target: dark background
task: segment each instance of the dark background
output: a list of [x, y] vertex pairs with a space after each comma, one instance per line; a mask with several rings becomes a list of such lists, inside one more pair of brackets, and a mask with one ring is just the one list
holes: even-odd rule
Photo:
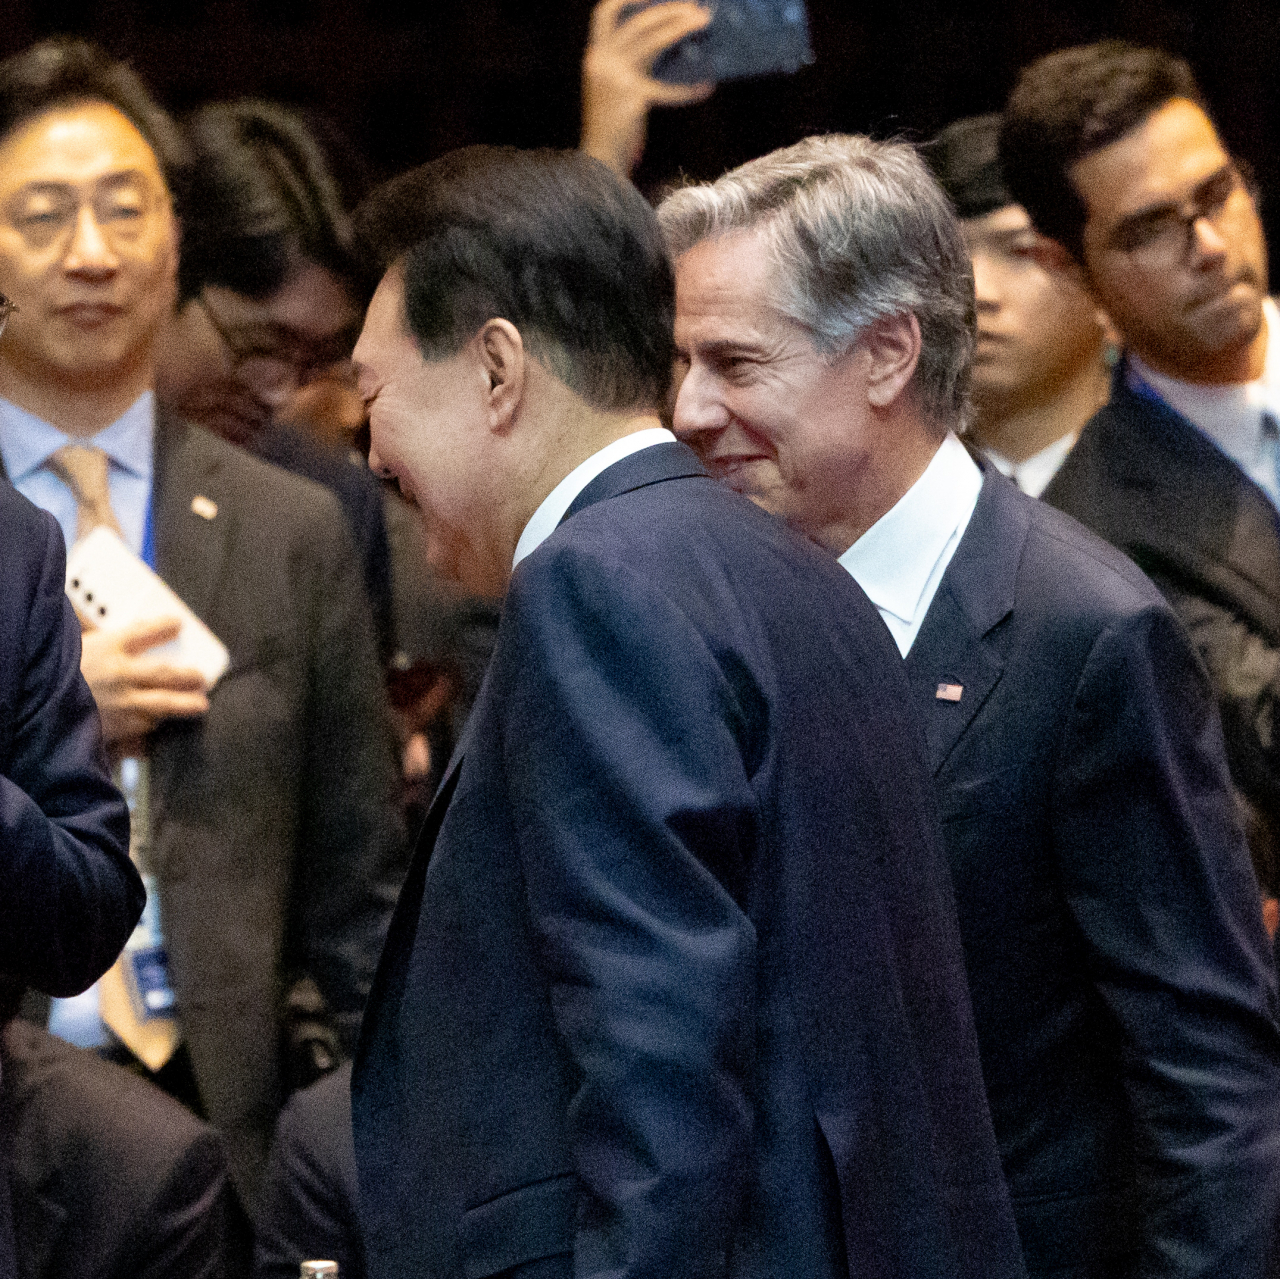
[[[580, 57], [592, 0], [474, 0], [446, 5], [380, 0], [0, 0], [0, 57], [56, 31], [85, 34], [132, 61], [167, 106], [179, 111], [206, 99], [250, 95], [274, 97], [322, 113], [346, 133], [381, 176], [471, 141], [571, 145], [577, 137]], [[639, 183], [651, 187], [676, 176], [713, 177], [725, 167], [817, 131], [840, 130], [923, 139], [957, 116], [999, 108], [1020, 66], [1054, 48], [1113, 35], [1164, 46], [1189, 57], [1213, 105], [1228, 146], [1253, 163], [1260, 181], [1270, 242], [1280, 242], [1280, 1], [1137, 0], [1039, 5], [1006, 0], [877, 0], [808, 0], [816, 64], [795, 76], [723, 86], [710, 101], [693, 109], [655, 114]]]

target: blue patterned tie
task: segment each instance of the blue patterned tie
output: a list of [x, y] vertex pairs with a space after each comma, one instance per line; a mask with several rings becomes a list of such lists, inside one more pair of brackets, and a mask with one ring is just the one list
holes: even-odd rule
[[1264, 410], [1261, 415], [1261, 431], [1264, 454], [1268, 460], [1266, 489], [1274, 505], [1280, 508], [1280, 424], [1272, 412]]

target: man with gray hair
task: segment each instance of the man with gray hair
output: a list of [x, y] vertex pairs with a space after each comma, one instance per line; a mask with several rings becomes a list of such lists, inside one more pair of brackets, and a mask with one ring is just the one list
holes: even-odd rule
[[871, 597], [902, 652], [921, 716], [952, 865], [985, 1081], [1029, 1272], [1059, 1277], [1263, 1275], [1280, 1191], [1280, 1077], [1276, 987], [1253, 876], [1233, 809], [1214, 698], [1182, 628], [1158, 592], [1126, 558], [973, 460], [960, 441], [976, 327], [972, 274], [955, 215], [913, 148], [854, 136], [810, 139], [668, 198], [659, 213], [677, 271], [676, 342], [682, 375], [674, 426], [716, 476], [831, 551]]

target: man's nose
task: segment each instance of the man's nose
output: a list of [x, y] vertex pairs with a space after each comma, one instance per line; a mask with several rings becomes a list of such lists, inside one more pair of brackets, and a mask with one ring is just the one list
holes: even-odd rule
[[105, 278], [115, 273], [119, 267], [119, 261], [91, 208], [86, 206], [80, 209], [76, 219], [73, 235], [64, 262], [64, 269], [69, 273], [88, 278]]
[[983, 253], [974, 253], [971, 258], [975, 290], [975, 296], [978, 307], [988, 311], [1000, 307], [1000, 294], [998, 286], [997, 273], [987, 255]]
[[1215, 260], [1224, 257], [1228, 250], [1227, 240], [1212, 220], [1205, 215], [1196, 218], [1192, 224], [1192, 241], [1197, 259]]
[[685, 372], [678, 389], [673, 416], [673, 424], [676, 434], [683, 437], [721, 429], [728, 424], [729, 415], [717, 388], [717, 380], [695, 364]]

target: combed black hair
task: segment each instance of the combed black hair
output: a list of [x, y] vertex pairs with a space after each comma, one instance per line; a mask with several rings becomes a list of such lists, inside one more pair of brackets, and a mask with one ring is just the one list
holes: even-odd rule
[[673, 364], [674, 279], [654, 213], [636, 189], [613, 175], [603, 164], [579, 152], [469, 146], [405, 174], [380, 187], [357, 212], [357, 232], [366, 254], [381, 272], [403, 258], [407, 325], [427, 359], [445, 358], [457, 352], [490, 318], [504, 318], [517, 327], [533, 355], [591, 406], [607, 411], [657, 407], [667, 395]]
[[1187, 61], [1157, 48], [1142, 47], [1120, 41], [1105, 41], [1050, 53], [1022, 71], [1005, 109], [999, 145], [1005, 179], [1016, 201], [1024, 206], [1036, 227], [1083, 260], [1082, 233], [1088, 214], [1068, 174], [1077, 161], [1126, 135], [1172, 99], [1184, 98], [1204, 108], [1203, 99]]
[[362, 276], [352, 250], [352, 228], [344, 199], [322, 143], [300, 114], [278, 104], [246, 100], [208, 105], [197, 110], [185, 121], [192, 162], [184, 178], [182, 196], [183, 226], [178, 289], [183, 300], [196, 296], [205, 285], [216, 284], [257, 299], [268, 296], [281, 287], [300, 257], [331, 271], [359, 294]]
[[130, 121], [150, 146], [171, 188], [185, 167], [186, 150], [182, 135], [128, 64], [113, 59], [97, 46], [79, 39], [56, 38], [42, 41], [0, 63], [0, 138], [6, 137], [12, 130], [49, 110], [79, 102], [98, 101], [114, 107]]
[[920, 147], [921, 153], [961, 219], [977, 218], [1016, 203], [1004, 181], [999, 156], [999, 137], [1001, 117], [995, 113], [957, 120], [947, 126], [933, 139]]

